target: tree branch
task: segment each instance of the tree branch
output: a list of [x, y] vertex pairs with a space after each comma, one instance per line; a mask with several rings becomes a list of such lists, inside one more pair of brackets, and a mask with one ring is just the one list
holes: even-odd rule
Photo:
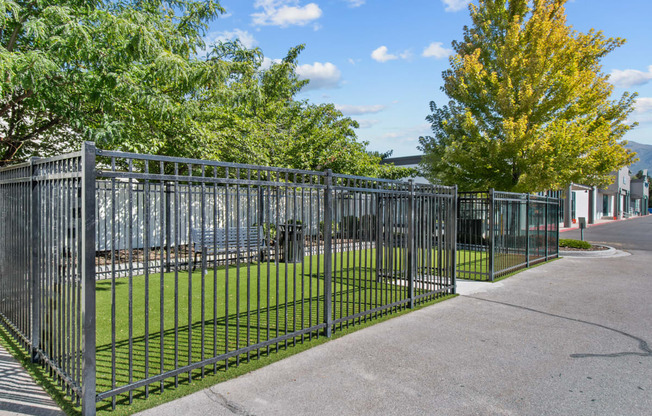
[[[12, 52], [16, 42], [19, 33], [21, 28], [22, 28], [23, 24], [29, 16], [29, 12], [25, 12], [22, 19], [18, 22], [12, 34], [6, 49], [10, 52]], [[28, 4], [29, 8], [30, 6], [31, 11], [35, 11], [36, 7], [36, 3], [37, 2], [33, 1]]]
[[43, 125], [22, 138], [23, 139], [20, 139], [21, 142], [25, 142], [31, 140], [37, 135], [42, 133], [48, 130], [59, 123], [62, 120], [58, 117], [56, 117], [51, 120]]
[[6, 48], [8, 52], [12, 52], [16, 42], [17, 38], [19, 32], [22, 27], [22, 21], [18, 23], [17, 24], [11, 36], [8, 44]]
[[24, 144], [24, 142], [17, 145], [19, 146], [11, 147], [11, 146], [7, 148], [7, 149], [0, 160], [0, 167], [2, 167], [6, 165], [11, 162], [12, 162], [13, 158]]
[[11, 135], [13, 131], [13, 127], [11, 128], [10, 133], [5, 137], [6, 141], [6, 149], [0, 160], [0, 166], [3, 166], [13, 161], [14, 158], [20, 149], [29, 141], [33, 139], [38, 135], [45, 132], [56, 125], [61, 121], [61, 118], [55, 117], [49, 121], [25, 136], [21, 138], [12, 138]]
[[14, 105], [19, 103], [25, 99], [31, 97], [33, 94], [33, 90], [27, 90], [26, 92], [15, 98], [14, 98], [7, 103], [1, 110], [0, 108], [0, 117], [1, 117]]

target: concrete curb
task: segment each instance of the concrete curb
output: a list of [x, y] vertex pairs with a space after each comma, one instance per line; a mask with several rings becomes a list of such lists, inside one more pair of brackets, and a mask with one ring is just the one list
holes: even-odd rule
[[607, 247], [607, 250], [593, 251], [565, 251], [559, 250], [559, 255], [562, 257], [593, 258], [619, 257], [625, 255], [629, 255], [629, 253], [624, 252], [617, 250], [613, 247], [602, 245], [603, 247]]

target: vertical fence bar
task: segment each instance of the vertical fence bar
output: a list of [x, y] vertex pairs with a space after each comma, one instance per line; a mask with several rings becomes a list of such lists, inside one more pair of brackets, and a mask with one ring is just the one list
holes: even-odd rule
[[332, 337], [332, 305], [331, 301], [332, 295], [332, 211], [332, 171], [328, 168], [324, 179], [325, 183], [324, 200], [324, 321], [326, 325], [326, 337]]
[[549, 206], [550, 200], [549, 196], [545, 196], [544, 217], [544, 226], [545, 232], [544, 236], [545, 244], [545, 261], [549, 261], [549, 236], [550, 232], [549, 227]]
[[529, 193], [526, 197], [526, 208], [525, 219], [526, 239], [525, 241], [526, 245], [525, 249], [526, 253], [526, 267], [530, 268], [530, 212], [531, 208], [530, 197]]
[[[165, 243], [166, 247], [165, 260], [166, 267], [165, 268], [165, 272], [170, 272], [171, 260], [171, 251], [172, 241], [171, 239], [172, 223], [170, 220], [171, 216], [171, 188], [172, 184], [169, 182], [161, 183], [161, 188], [165, 187], [165, 216], [164, 214], [165, 222]], [[161, 168], [161, 174], [165, 174], [164, 169], [164, 165]], [[179, 254], [175, 251], [175, 257]], [[176, 246], [175, 250], [179, 250]], [[177, 190], [175, 187], [175, 193]]]
[[82, 274], [81, 279], [83, 298], [81, 309], [83, 326], [82, 330], [83, 356], [82, 383], [82, 415], [94, 415], [96, 400], [96, 334], [95, 263], [95, 162], [96, 152], [95, 145], [90, 142], [85, 142], [82, 147], [82, 226]]
[[451, 276], [452, 294], [456, 294], [457, 266], [457, 210], [454, 208], [458, 206], [458, 188], [456, 184], [453, 189], [453, 194], [452, 203], [453, 209], [451, 210], [453, 216], [450, 220], [453, 225], [453, 232], [452, 238], [453, 242], [452, 247], [450, 273], [451, 271]]
[[493, 282], [494, 278], [495, 246], [495, 202], [494, 190], [493, 188], [489, 190], [489, 199], [488, 203], [489, 211], [489, 243], [488, 247], [489, 253], [489, 265], [488, 263], [489, 280]]
[[556, 257], [559, 258], [559, 232], [560, 230], [559, 223], [557, 223], [555, 232], [556, 234]]
[[415, 262], [415, 227], [414, 220], [415, 222], [414, 210], [415, 206], [414, 201], [414, 182], [411, 178], [408, 182], [408, 188], [409, 192], [408, 196], [407, 219], [408, 224], [407, 235], [407, 273], [408, 285], [409, 307], [410, 309], [414, 308], [415, 295], [414, 286], [414, 281], [416, 273]]
[[38, 198], [38, 183], [35, 179], [35, 170], [34, 163], [38, 158], [30, 158], [30, 174], [31, 204], [30, 208], [31, 258], [30, 280], [31, 292], [31, 359], [33, 363], [38, 362], [38, 350], [40, 342], [40, 316], [39, 312], [40, 308], [39, 271], [39, 265], [38, 261], [39, 253], [39, 220], [40, 216]]

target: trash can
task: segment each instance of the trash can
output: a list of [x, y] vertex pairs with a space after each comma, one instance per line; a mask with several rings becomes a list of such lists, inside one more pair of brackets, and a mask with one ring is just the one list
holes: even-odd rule
[[303, 226], [300, 224], [290, 223], [288, 224], [279, 224], [279, 241], [282, 252], [282, 257], [281, 261], [287, 263], [299, 263], [303, 262], [304, 254], [304, 237]]

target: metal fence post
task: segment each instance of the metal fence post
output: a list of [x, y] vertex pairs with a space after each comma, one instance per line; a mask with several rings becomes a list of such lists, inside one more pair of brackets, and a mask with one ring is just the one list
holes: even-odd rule
[[494, 265], [495, 257], [494, 259], [495, 245], [495, 215], [494, 194], [494, 190], [492, 187], [489, 191], [489, 247], [489, 275], [490, 281], [494, 282]]
[[34, 162], [39, 158], [33, 157], [30, 161], [31, 206], [30, 210], [31, 266], [30, 274], [31, 296], [31, 359], [33, 363], [38, 362], [38, 350], [40, 342], [40, 298], [38, 252], [39, 252], [39, 220], [40, 216], [38, 198], [38, 183], [35, 179], [35, 171]]
[[453, 226], [452, 239], [453, 240], [451, 266], [452, 267], [451, 271], [452, 294], [456, 294], [457, 266], [457, 236], [458, 228], [457, 207], [459, 206], [458, 195], [458, 186], [454, 184], [453, 194], [453, 198], [452, 202], [454, 207], [452, 211], [453, 215], [452, 222]]
[[530, 196], [528, 193], [526, 196], [526, 216], [525, 220], [526, 238], [525, 244], [526, 256], [526, 267], [530, 268], [530, 211], [531, 207], [530, 200]]
[[414, 209], [414, 181], [409, 178], [408, 187], [409, 192], [408, 197], [408, 216], [407, 220], [408, 222], [407, 237], [408, 241], [407, 252], [407, 272], [408, 284], [409, 304], [409, 308], [414, 308], [414, 295], [415, 261], [414, 256], [415, 252], [414, 248], [415, 244], [415, 227], [414, 220], [415, 222]]
[[332, 171], [328, 169], [325, 176], [324, 206], [324, 322], [327, 326], [325, 331], [327, 338], [332, 336], [332, 282], [332, 213]]
[[[559, 223], [560, 222], [556, 223], [556, 231], [555, 229], [556, 237], [556, 258], [559, 258], [559, 238], [560, 230]], [[559, 210], [559, 207], [558, 208]]]
[[545, 235], [544, 233], [545, 245], [545, 261], [549, 261], [549, 220], [548, 215], [549, 217], [549, 203], [550, 197], [546, 195], [546, 200], [545, 204], [544, 213]]
[[81, 184], [82, 194], [81, 213], [82, 227], [81, 280], [82, 300], [81, 304], [83, 361], [82, 376], [82, 416], [94, 415], [96, 411], [96, 309], [95, 286], [95, 227], [96, 223], [95, 212], [95, 167], [96, 149], [94, 143], [86, 142], [82, 145], [81, 160], [82, 175]]
[[[165, 268], [168, 273], [171, 271], [171, 246], [172, 242], [171, 233], [171, 194], [172, 196], [171, 188], [174, 184], [170, 182], [166, 182], [163, 186], [163, 184], [160, 185], [165, 187], [165, 243], [166, 247], [165, 258], [166, 265]], [[178, 256], [177, 252], [174, 254]], [[176, 188], [174, 192], [177, 192]], [[176, 206], [175, 209], [179, 209]], [[176, 246], [174, 250], [177, 250]], [[160, 172], [163, 174], [165, 172]]]
[[570, 228], [572, 224], [572, 182], [567, 188], [565, 192], [566, 196], [564, 200], [564, 217], [563, 221], [566, 228]]

